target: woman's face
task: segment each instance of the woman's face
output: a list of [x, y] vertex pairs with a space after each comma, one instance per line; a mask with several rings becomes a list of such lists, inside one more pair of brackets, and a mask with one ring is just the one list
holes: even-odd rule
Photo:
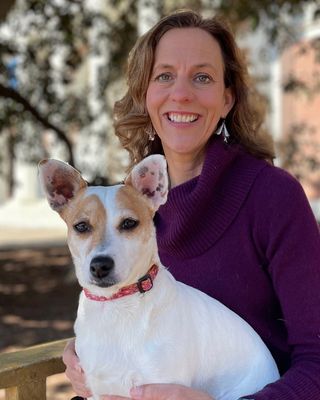
[[224, 84], [224, 62], [219, 44], [210, 34], [199, 28], [174, 28], [163, 35], [156, 48], [154, 65], [146, 96], [146, 105], [153, 125], [162, 143], [166, 157], [173, 157], [181, 155], [189, 155], [193, 158], [202, 153], [205, 145], [215, 129], [221, 117], [226, 117], [233, 105], [233, 95], [230, 89], [226, 88]]

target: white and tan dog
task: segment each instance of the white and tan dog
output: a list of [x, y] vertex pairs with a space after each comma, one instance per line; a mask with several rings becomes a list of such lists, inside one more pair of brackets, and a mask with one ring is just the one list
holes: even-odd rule
[[168, 188], [167, 166], [163, 156], [154, 155], [146, 158], [134, 168], [123, 184], [110, 187], [89, 187], [77, 171], [65, 163], [55, 160], [45, 160], [40, 163], [40, 179], [51, 207], [61, 215], [68, 227], [68, 242], [74, 262], [79, 283], [84, 289], [81, 294], [75, 327], [77, 352], [95, 400], [102, 394], [110, 394], [128, 396], [130, 388], [136, 385], [151, 383], [178, 383], [206, 391], [218, 400], [234, 400], [258, 390], [279, 377], [274, 360], [260, 338], [247, 323], [220, 303], [199, 291], [176, 281], [167, 269], [162, 266], [158, 254], [153, 217], [156, 211], [166, 200]]

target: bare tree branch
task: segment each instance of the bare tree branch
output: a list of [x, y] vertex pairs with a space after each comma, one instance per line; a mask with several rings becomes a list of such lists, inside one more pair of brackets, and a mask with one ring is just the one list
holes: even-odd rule
[[72, 145], [65, 132], [50, 122], [48, 118], [41, 115], [37, 109], [25, 98], [19, 93], [13, 89], [7, 87], [0, 83], [0, 97], [9, 98], [22, 105], [25, 111], [27, 111], [34, 116], [34, 118], [42, 124], [46, 128], [54, 131], [59, 139], [66, 145], [69, 156], [68, 157], [68, 161], [70, 165], [74, 166], [74, 159]]

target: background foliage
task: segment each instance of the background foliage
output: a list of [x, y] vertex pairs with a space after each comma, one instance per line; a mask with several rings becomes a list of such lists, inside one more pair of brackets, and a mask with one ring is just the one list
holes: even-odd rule
[[[10, 1], [4, 0], [0, 9], [3, 19], [0, 28], [0, 135], [7, 144], [12, 162], [9, 179], [13, 179], [14, 159], [37, 162], [40, 158], [59, 154], [86, 174], [89, 180], [100, 180], [106, 177], [106, 158], [109, 172], [117, 162], [117, 147], [112, 128], [112, 106], [115, 98], [119, 97], [123, 89], [123, 73], [128, 52], [145, 25], [178, 8], [187, 7], [199, 10], [206, 14], [219, 13], [229, 19], [235, 32], [243, 30], [253, 31], [263, 24], [268, 33], [271, 43], [277, 42], [280, 48], [297, 39], [291, 23], [292, 18], [300, 13], [307, 0], [279, 0], [271, 2], [267, 0], [192, 0], [188, 1], [116, 0], [87, 1], [75, 0], [20, 0]], [[9, 2], [12, 6], [8, 13]]]

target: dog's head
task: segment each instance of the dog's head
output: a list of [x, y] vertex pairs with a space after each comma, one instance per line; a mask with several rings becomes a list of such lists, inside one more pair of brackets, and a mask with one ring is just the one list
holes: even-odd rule
[[124, 184], [107, 187], [89, 187], [78, 171], [61, 161], [51, 159], [41, 161], [39, 165], [40, 180], [44, 192], [52, 209], [58, 212], [67, 225], [68, 229], [68, 243], [75, 264], [77, 277], [81, 286], [88, 288], [96, 294], [108, 295], [127, 285], [136, 281], [147, 272], [153, 262], [157, 262], [158, 258], [153, 217], [158, 207], [166, 202], [168, 187], [167, 165], [163, 155], [153, 155], [146, 158], [136, 165], [126, 179]]

